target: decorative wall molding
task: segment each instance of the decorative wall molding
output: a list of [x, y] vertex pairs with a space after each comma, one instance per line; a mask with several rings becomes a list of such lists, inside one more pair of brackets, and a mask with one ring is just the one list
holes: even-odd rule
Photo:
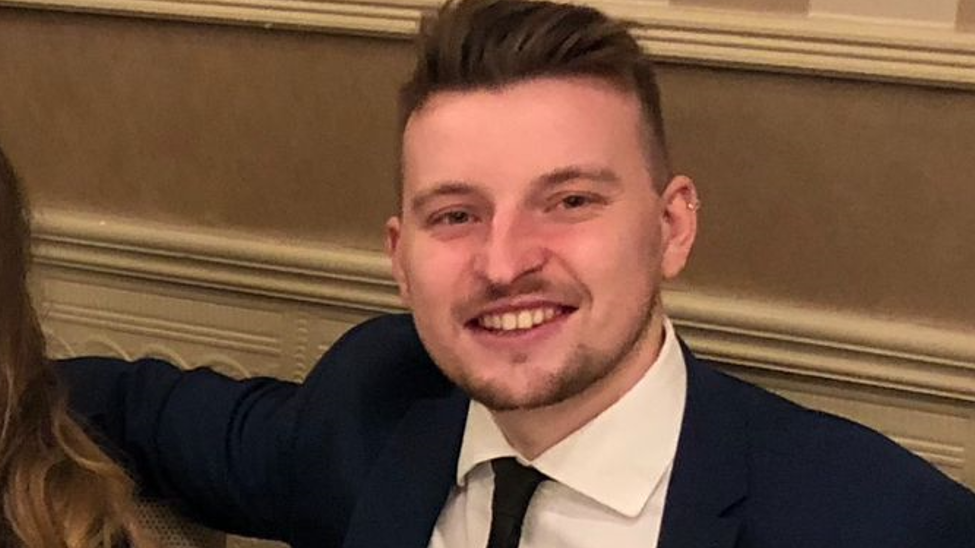
[[334, 305], [377, 312], [396, 309], [400, 302], [385, 257], [378, 253], [352, 249], [322, 246], [311, 242], [291, 242], [253, 239], [247, 237], [195, 232], [134, 222], [112, 221], [68, 213], [36, 214], [35, 255], [38, 263], [86, 271], [120, 275], [127, 278], [167, 282], [185, 286], [225, 290], [230, 292], [281, 298], [308, 303]]
[[0, 0], [0, 5], [37, 9], [190, 21], [205, 23], [218, 23], [271, 28], [310, 30], [331, 33], [366, 35], [380, 35], [389, 37], [406, 38], [414, 35], [422, 10], [436, 3], [432, 1], [416, 0], [360, 1], [327, 0], [323, 1], [305, 0]]
[[[183, 323], [175, 320], [103, 310], [93, 310], [92, 308], [62, 303], [53, 303], [45, 309], [45, 319], [82, 325], [96, 331], [109, 328], [150, 340], [169, 339], [205, 345], [215, 350], [228, 350], [275, 358], [281, 357], [281, 351], [276, 338], [267, 335], [244, 333], [240, 331], [209, 326], [187, 326]], [[119, 357], [131, 359], [136, 356], [119, 353]]]
[[968, 331], [953, 331], [893, 320], [882, 320], [844, 312], [818, 310], [775, 303], [697, 294], [671, 293], [664, 296], [667, 306], [682, 334], [701, 356], [745, 365], [757, 370], [840, 381], [856, 385], [875, 387], [975, 402], [975, 333]]
[[[379, 312], [401, 310], [386, 259], [380, 252], [317, 246], [307, 242], [263, 241], [237, 235], [191, 232], [175, 228], [114, 220], [110, 222], [65, 212], [48, 212], [35, 217], [35, 261], [43, 266], [85, 273], [107, 274], [129, 280], [149, 280], [187, 289], [216, 289], [233, 295], [270, 297], [304, 305], [329, 305], [360, 312]], [[672, 316], [691, 345], [702, 355], [741, 364], [755, 371], [785, 373], [798, 378], [829, 379], [856, 386], [888, 389], [909, 394], [923, 394], [968, 403], [975, 402], [975, 336], [970, 332], [954, 332], [889, 320], [880, 320], [849, 314], [671, 290], [663, 297]], [[251, 351], [269, 352], [271, 346], [265, 338], [221, 333], [219, 338]], [[65, 308], [61, 311], [89, 321], [105, 320], [97, 314]], [[134, 329], [173, 330], [174, 326], [131, 322]]]
[[960, 481], [964, 480], [962, 476], [965, 464], [965, 449], [955, 445], [895, 436], [894, 441], [942, 469], [954, 472], [953, 476]]
[[857, 21], [808, 17], [773, 16], [759, 14], [658, 8], [637, 14], [633, 9], [614, 10], [621, 16], [629, 16], [639, 23], [635, 33], [642, 46], [656, 58], [666, 61], [747, 68], [779, 72], [794, 72], [877, 81], [892, 81], [970, 89], [975, 86], [975, 35], [924, 26], [903, 26], [865, 19]]
[[[928, 85], [970, 88], [975, 87], [975, 33], [958, 33], [952, 28], [920, 23], [915, 25], [897, 24], [882, 18], [849, 19], [671, 7], [665, 3], [634, 0], [588, 0], [591, 4], [614, 16], [634, 21], [636, 38], [657, 58], [672, 62], [819, 74], [870, 80], [899, 81]], [[321, 1], [296, 0], [0, 0], [0, 5], [29, 8], [181, 20], [348, 34], [412, 38], [421, 13], [439, 4], [437, 0], [343, 0]]]

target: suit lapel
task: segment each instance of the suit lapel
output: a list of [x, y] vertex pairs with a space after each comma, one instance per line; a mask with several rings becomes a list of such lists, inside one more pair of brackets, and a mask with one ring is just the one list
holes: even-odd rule
[[[734, 382], [697, 360], [685, 347], [684, 352], [688, 373], [687, 397], [680, 438], [671, 479], [657, 548], [734, 548], [741, 521], [729, 511], [747, 495], [747, 421], [740, 402], [734, 395]], [[381, 454], [353, 513], [344, 546], [348, 548], [423, 548], [427, 546], [440, 512], [454, 483], [469, 401], [459, 390], [453, 390], [448, 396], [421, 400], [412, 406]]]
[[680, 438], [665, 507], [658, 548], [730, 548], [736, 545], [740, 523], [738, 518], [730, 515], [732, 507], [744, 499], [747, 493], [747, 422], [743, 406], [734, 395], [734, 382], [699, 361], [684, 347], [688, 373], [687, 397]]
[[348, 548], [423, 548], [427, 546], [438, 517], [456, 477], [456, 466], [466, 420], [468, 400], [459, 390], [454, 390], [447, 396], [435, 399], [420, 400], [411, 407], [379, 457], [370, 479], [356, 505], [344, 545]]

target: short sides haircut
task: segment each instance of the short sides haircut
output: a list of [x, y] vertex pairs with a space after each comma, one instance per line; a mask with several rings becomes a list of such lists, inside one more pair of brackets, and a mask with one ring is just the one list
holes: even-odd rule
[[449, 0], [435, 15], [423, 17], [419, 30], [415, 68], [411, 78], [401, 89], [400, 102], [401, 128], [405, 126], [411, 115], [422, 108], [430, 97], [438, 92], [494, 89], [539, 77], [594, 77], [604, 79], [624, 91], [635, 93], [641, 104], [650, 172], [657, 190], [661, 190], [671, 178], [659, 92], [653, 64], [630, 33], [627, 24], [613, 20], [595, 9], [583, 6], [535, 0]]

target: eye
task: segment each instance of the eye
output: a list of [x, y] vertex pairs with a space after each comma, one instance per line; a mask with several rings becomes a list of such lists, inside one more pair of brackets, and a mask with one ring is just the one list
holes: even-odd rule
[[592, 203], [592, 199], [587, 196], [579, 194], [573, 194], [562, 197], [558, 205], [564, 209], [575, 209], [583, 207]]
[[469, 212], [462, 210], [450, 210], [433, 215], [430, 220], [430, 225], [459, 225], [469, 223], [473, 221], [473, 217]]
[[588, 192], [573, 191], [558, 194], [550, 198], [548, 209], [552, 212], [576, 212], [587, 211], [597, 206], [606, 204], [606, 198], [600, 195]]

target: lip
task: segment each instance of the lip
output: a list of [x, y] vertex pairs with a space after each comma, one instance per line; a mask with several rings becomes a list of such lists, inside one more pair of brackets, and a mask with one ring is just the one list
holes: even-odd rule
[[[503, 302], [481, 310], [479, 314], [471, 318], [464, 324], [465, 330], [480, 344], [497, 350], [514, 349], [538, 343], [553, 336], [563, 329], [564, 325], [578, 308], [548, 300], [533, 299]], [[547, 308], [556, 310], [556, 316], [541, 324], [528, 329], [500, 330], [486, 328], [480, 325], [479, 320], [483, 316], [509, 313], [532, 309], [545, 309]]]
[[468, 315], [464, 323], [466, 328], [483, 329], [478, 321], [485, 316], [502, 315], [510, 313], [517, 313], [527, 310], [547, 309], [554, 310], [558, 316], [570, 314], [576, 310], [576, 306], [569, 305], [558, 300], [535, 297], [527, 298], [518, 298], [496, 301], [489, 306], [478, 310], [474, 313]]

